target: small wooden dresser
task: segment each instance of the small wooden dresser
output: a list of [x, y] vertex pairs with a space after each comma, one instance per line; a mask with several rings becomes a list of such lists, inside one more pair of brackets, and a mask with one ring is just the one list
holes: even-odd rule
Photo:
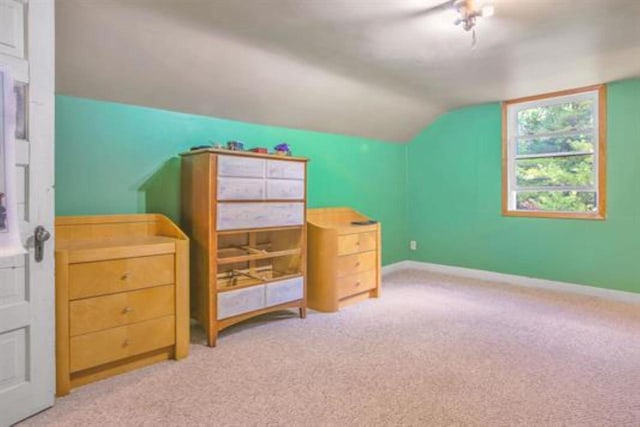
[[310, 308], [325, 312], [334, 312], [345, 306], [365, 299], [379, 296], [381, 279], [381, 246], [380, 242], [381, 228], [379, 223], [364, 225], [353, 225], [351, 221], [368, 221], [367, 217], [349, 208], [308, 209], [307, 219], [308, 223], [308, 304]]
[[189, 347], [188, 280], [188, 238], [167, 218], [160, 215], [143, 214], [75, 217], [56, 217], [56, 349], [57, 395], [66, 395], [74, 387], [169, 358], [180, 359], [187, 356]]

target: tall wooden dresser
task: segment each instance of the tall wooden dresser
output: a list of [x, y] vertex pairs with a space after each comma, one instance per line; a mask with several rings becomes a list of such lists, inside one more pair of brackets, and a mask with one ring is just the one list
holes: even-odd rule
[[187, 236], [167, 218], [160, 215], [143, 214], [75, 217], [56, 217], [56, 351], [57, 395], [65, 395], [74, 387], [169, 358], [181, 359], [187, 356], [189, 348], [188, 241]]
[[309, 307], [322, 312], [334, 312], [345, 306], [370, 298], [378, 297], [380, 293], [381, 277], [381, 227], [379, 223], [364, 225], [353, 225], [352, 221], [368, 221], [367, 217], [349, 208], [323, 208], [308, 210], [308, 228], [309, 272], [308, 301]]
[[183, 228], [191, 238], [192, 314], [206, 330], [209, 346], [215, 346], [219, 330], [260, 314], [283, 309], [298, 308], [302, 318], [306, 315], [306, 158], [284, 157], [253, 153], [211, 149], [202, 149], [182, 154], [182, 202], [181, 215]]

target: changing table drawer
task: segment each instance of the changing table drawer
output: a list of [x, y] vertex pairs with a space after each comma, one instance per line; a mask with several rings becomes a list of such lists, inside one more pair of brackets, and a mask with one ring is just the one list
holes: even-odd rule
[[75, 372], [110, 362], [141, 354], [149, 351], [173, 345], [175, 341], [175, 319], [173, 315], [126, 326], [109, 329], [103, 331], [72, 337], [70, 341], [70, 371]]
[[174, 314], [175, 310], [175, 285], [166, 285], [151, 288], [71, 301], [69, 305], [69, 313], [70, 335], [74, 336], [139, 322], [142, 321]]
[[69, 265], [69, 296], [70, 300], [113, 293], [174, 283], [175, 277], [173, 254], [152, 256], [73, 264]]
[[377, 261], [377, 256], [376, 251], [368, 251], [370, 252], [359, 253], [350, 255], [340, 256], [337, 259], [337, 277], [341, 277], [350, 274], [372, 270], [375, 270]]
[[376, 270], [372, 270], [366, 272], [358, 273], [345, 276], [338, 279], [338, 296], [340, 299], [373, 289], [376, 287]]
[[350, 234], [338, 236], [338, 256], [374, 250], [376, 249], [377, 236], [376, 232], [363, 232], [365, 233]]

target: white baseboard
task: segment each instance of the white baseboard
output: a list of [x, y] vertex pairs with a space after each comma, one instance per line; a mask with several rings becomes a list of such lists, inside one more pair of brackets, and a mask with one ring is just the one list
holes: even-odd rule
[[404, 260], [395, 263], [383, 266], [381, 270], [382, 270], [382, 275], [384, 276], [391, 273], [398, 271], [409, 269], [411, 268], [411, 262], [413, 262], [408, 260]]
[[382, 272], [383, 276], [397, 271], [408, 270], [421, 270], [488, 281], [494, 281], [519, 286], [538, 288], [561, 292], [572, 293], [631, 303], [640, 303], [640, 293], [636, 293], [618, 290], [601, 288], [585, 285], [529, 277], [461, 267], [415, 261], [406, 260], [382, 267]]

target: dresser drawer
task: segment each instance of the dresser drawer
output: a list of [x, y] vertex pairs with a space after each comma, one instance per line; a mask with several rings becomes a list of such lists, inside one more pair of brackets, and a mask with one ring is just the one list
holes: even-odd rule
[[304, 279], [300, 277], [290, 279], [271, 283], [265, 285], [266, 291], [266, 306], [272, 306], [282, 304], [287, 302], [301, 300], [304, 296]]
[[228, 155], [218, 155], [217, 174], [219, 177], [226, 176], [230, 177], [265, 178], [265, 159], [251, 158]]
[[376, 250], [377, 232], [366, 232], [364, 233], [350, 234], [338, 236], [338, 255], [346, 255], [361, 252]]
[[296, 180], [270, 179], [267, 182], [267, 199], [303, 200], [305, 197], [305, 182]]
[[122, 259], [87, 263], [73, 264], [69, 265], [69, 299], [75, 299], [101, 295], [161, 285], [172, 284], [175, 276], [174, 267], [174, 254]]
[[305, 163], [296, 161], [272, 160], [267, 160], [267, 177], [270, 178], [292, 179], [303, 180], [305, 177]]
[[70, 341], [70, 372], [75, 372], [157, 349], [173, 345], [175, 341], [175, 319], [173, 315], [161, 318], [74, 337]]
[[250, 228], [259, 228], [281, 226], [285, 226], [302, 225], [304, 221], [304, 203], [250, 203], [219, 203], [217, 211], [217, 230], [228, 230]]
[[260, 309], [265, 307], [265, 293], [264, 284], [231, 291], [218, 293], [217, 298], [217, 319], [219, 320], [252, 311]]
[[265, 183], [264, 179], [243, 178], [231, 178], [226, 177], [218, 179], [217, 188], [217, 200], [261, 200], [265, 198]]
[[167, 285], [158, 287], [72, 301], [71, 300], [69, 308], [70, 336], [74, 336], [139, 322], [164, 316], [173, 315], [175, 311], [175, 286]]
[[376, 287], [376, 271], [374, 270], [348, 275], [337, 279], [338, 283], [338, 298], [340, 299], [373, 289]]
[[348, 255], [337, 257], [337, 277], [340, 277], [351, 274], [376, 269], [377, 252], [373, 251], [367, 252]]

